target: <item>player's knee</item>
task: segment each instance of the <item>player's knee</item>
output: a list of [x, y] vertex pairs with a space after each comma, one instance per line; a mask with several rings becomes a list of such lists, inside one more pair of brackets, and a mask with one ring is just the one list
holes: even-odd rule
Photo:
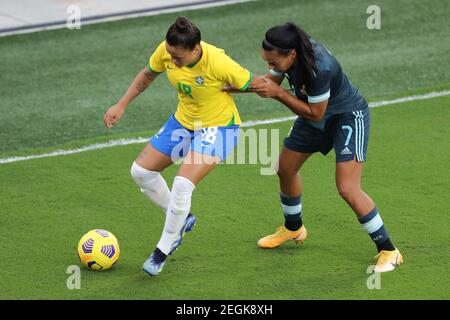
[[296, 175], [297, 173], [297, 171], [292, 170], [289, 166], [285, 165], [282, 163], [280, 163], [277, 172], [277, 174], [280, 179], [284, 179], [292, 177]]
[[132, 177], [136, 184], [142, 188], [151, 188], [151, 187], [153, 183], [152, 182], [157, 180], [160, 174], [159, 172], [153, 171], [148, 170], [142, 167], [135, 162], [134, 161], [131, 167], [130, 172], [130, 173]]
[[181, 214], [186, 212], [189, 212], [191, 203], [191, 199], [195, 186], [190, 180], [184, 177], [180, 176], [176, 176], [173, 183], [171, 195], [171, 207], [176, 214]]
[[355, 186], [351, 183], [345, 182], [339, 182], [341, 183], [337, 183], [337, 188], [339, 193], [341, 197], [347, 201], [350, 201], [351, 203], [351, 199], [353, 199], [359, 190], [359, 188]]

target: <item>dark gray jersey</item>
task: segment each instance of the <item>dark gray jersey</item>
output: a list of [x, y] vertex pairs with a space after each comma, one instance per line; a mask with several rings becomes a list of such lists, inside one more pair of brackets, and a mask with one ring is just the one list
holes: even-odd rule
[[308, 124], [319, 129], [323, 129], [328, 118], [336, 114], [355, 111], [364, 109], [368, 107], [365, 99], [359, 93], [356, 87], [352, 85], [343, 71], [339, 63], [326, 47], [312, 39], [310, 39], [313, 46], [316, 64], [316, 70], [311, 85], [305, 87], [305, 83], [301, 76], [299, 68], [294, 66], [284, 74], [288, 79], [291, 89], [296, 96], [304, 102], [317, 103], [328, 99], [328, 104], [326, 112], [323, 119], [317, 122], [304, 119]]

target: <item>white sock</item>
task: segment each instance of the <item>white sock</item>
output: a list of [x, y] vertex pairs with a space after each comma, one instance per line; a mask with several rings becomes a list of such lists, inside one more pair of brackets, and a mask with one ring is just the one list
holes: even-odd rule
[[141, 192], [151, 199], [155, 204], [162, 208], [165, 212], [169, 206], [170, 198], [170, 191], [165, 180], [159, 172], [147, 170], [134, 162], [131, 168], [131, 175], [136, 183], [140, 188]]
[[174, 242], [179, 237], [179, 233], [183, 226], [185, 220], [190, 211], [192, 194], [196, 186], [188, 179], [177, 175], [174, 179], [169, 206], [166, 213], [166, 218], [163, 232], [160, 240], [156, 246], [165, 254], [168, 255], [172, 248], [171, 247]]

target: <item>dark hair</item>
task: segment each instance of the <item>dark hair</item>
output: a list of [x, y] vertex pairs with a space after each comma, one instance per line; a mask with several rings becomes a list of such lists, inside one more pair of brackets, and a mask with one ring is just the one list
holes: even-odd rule
[[177, 18], [175, 22], [170, 26], [166, 35], [166, 42], [171, 46], [177, 46], [181, 47], [185, 49], [193, 50], [197, 44], [199, 44], [201, 40], [201, 34], [199, 29], [191, 22], [186, 18], [186, 17], [182, 16]]
[[305, 31], [293, 23], [288, 22], [283, 25], [270, 28], [265, 34], [265, 38], [262, 43], [262, 48], [267, 51], [277, 50], [280, 54], [287, 55], [291, 50], [295, 48], [297, 53], [297, 58], [302, 75], [305, 80], [305, 84], [309, 85], [314, 75], [315, 65], [314, 51], [308, 35]]

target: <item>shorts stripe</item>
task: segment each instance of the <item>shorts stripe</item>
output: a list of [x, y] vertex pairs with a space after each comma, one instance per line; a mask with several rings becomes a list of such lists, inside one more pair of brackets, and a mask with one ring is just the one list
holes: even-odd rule
[[359, 128], [358, 145], [357, 144], [358, 148], [357, 159], [359, 161], [361, 161], [361, 144], [362, 138], [361, 140], [362, 134], [362, 130], [360, 120], [360, 116], [359, 111], [356, 111], [357, 116], [357, 120]]
[[364, 161], [364, 149], [365, 133], [364, 120], [364, 116], [362, 111], [359, 111], [361, 116], [360, 119], [362, 131], [361, 144], [360, 148], [361, 148], [360, 152], [361, 156], [361, 161]]
[[362, 111], [357, 111], [352, 113], [355, 115], [355, 127], [356, 131], [355, 136], [355, 150], [357, 161], [364, 161], [364, 133], [365, 135], [364, 128], [364, 123]]
[[353, 113], [355, 116], [355, 153], [358, 161], [359, 157], [359, 151], [358, 147], [359, 143], [359, 127], [357, 119], [357, 115], [356, 112], [353, 112]]

